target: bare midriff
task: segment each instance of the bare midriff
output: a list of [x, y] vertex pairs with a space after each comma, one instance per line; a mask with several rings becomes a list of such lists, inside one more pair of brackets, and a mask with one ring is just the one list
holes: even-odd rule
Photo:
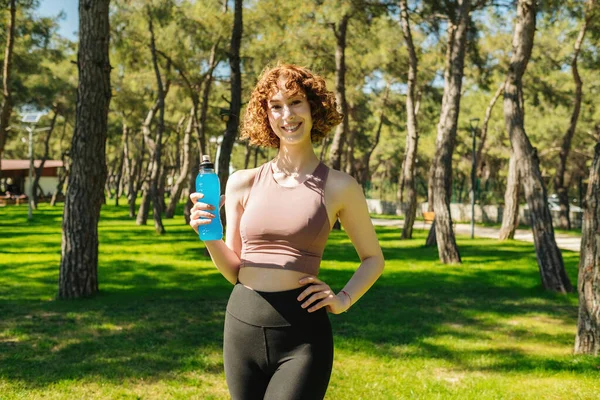
[[314, 276], [300, 271], [270, 269], [251, 267], [244, 267], [239, 270], [238, 279], [240, 283], [249, 288], [258, 291], [270, 292], [291, 290], [305, 285], [299, 283], [299, 280], [308, 276]]

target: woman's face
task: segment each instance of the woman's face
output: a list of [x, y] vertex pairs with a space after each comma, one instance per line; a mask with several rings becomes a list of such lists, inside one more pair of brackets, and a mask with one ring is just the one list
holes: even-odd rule
[[310, 107], [306, 96], [303, 92], [299, 92], [293, 95], [285, 90], [285, 79], [278, 80], [278, 87], [276, 92], [267, 102], [267, 112], [270, 124], [272, 129], [282, 142], [290, 144], [294, 144], [306, 141], [310, 142], [311, 137], [310, 133], [312, 128], [312, 119]]

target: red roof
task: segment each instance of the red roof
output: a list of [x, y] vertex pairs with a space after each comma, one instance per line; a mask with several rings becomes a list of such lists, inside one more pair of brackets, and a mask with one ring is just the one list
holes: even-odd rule
[[[2, 160], [1, 164], [1, 168], [3, 171], [8, 170], [28, 170], [30, 164], [29, 160]], [[60, 160], [47, 160], [44, 164], [44, 168], [63, 167], [63, 162]], [[41, 160], [34, 160], [34, 165], [37, 169], [41, 163]]]

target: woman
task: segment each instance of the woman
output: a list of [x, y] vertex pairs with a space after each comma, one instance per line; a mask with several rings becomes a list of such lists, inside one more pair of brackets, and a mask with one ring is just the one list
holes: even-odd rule
[[[273, 160], [253, 169], [236, 171], [227, 182], [225, 196], [221, 198], [227, 217], [226, 243], [221, 240], [204, 242], [214, 263], [226, 279], [235, 285], [228, 302], [224, 332], [224, 369], [229, 390], [233, 399], [323, 399], [329, 382], [333, 358], [333, 341], [328, 313], [337, 314], [347, 311], [373, 284], [382, 273], [384, 265], [383, 255], [371, 222], [362, 189], [350, 175], [326, 167], [314, 153], [312, 143], [320, 141], [343, 118], [336, 110], [335, 96], [327, 90], [323, 78], [299, 66], [283, 64], [264, 71], [251, 96], [242, 125], [242, 137], [249, 139], [252, 144], [278, 148], [278, 154]], [[317, 277], [324, 248], [332, 225], [338, 218], [362, 261], [358, 269], [342, 290], [336, 294], [326, 283]], [[195, 204], [192, 210], [190, 225], [197, 231], [199, 225], [211, 223], [215, 208], [200, 201], [202, 193], [194, 193], [189, 196]]]

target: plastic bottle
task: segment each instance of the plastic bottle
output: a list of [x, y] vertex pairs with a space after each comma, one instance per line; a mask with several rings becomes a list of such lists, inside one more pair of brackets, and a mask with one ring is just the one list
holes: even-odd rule
[[196, 190], [204, 195], [199, 201], [215, 206], [215, 210], [207, 211], [216, 216], [209, 224], [199, 226], [199, 238], [204, 241], [213, 240], [221, 240], [223, 237], [223, 229], [219, 214], [220, 192], [220, 182], [218, 176], [215, 172], [214, 168], [214, 164], [210, 162], [210, 157], [203, 154], [198, 175], [196, 179]]

